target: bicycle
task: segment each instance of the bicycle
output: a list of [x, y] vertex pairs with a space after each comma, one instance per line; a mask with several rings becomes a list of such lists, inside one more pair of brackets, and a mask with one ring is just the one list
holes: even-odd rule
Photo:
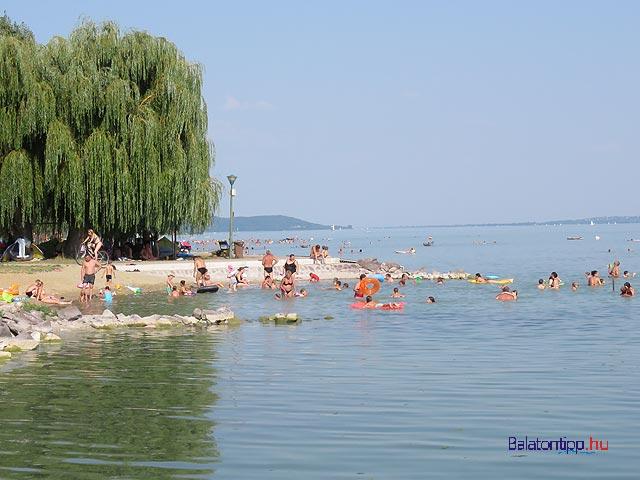
[[86, 244], [82, 244], [76, 251], [75, 259], [77, 264], [81, 266], [84, 261], [84, 258], [89, 255], [95, 258], [101, 266], [109, 262], [109, 255], [106, 251], [101, 249], [95, 256], [91, 254]]

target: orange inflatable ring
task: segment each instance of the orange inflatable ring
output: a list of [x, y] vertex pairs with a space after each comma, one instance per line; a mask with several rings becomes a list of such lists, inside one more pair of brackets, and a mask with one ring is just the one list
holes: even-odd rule
[[358, 292], [364, 296], [371, 296], [378, 292], [381, 286], [380, 281], [375, 278], [366, 278], [361, 281], [361, 286]]

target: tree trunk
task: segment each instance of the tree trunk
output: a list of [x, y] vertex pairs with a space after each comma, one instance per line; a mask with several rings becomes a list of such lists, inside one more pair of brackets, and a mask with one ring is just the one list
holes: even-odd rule
[[77, 227], [69, 227], [67, 237], [64, 242], [63, 251], [63, 255], [68, 258], [75, 258], [76, 253], [79, 248], [84, 237], [85, 232]]

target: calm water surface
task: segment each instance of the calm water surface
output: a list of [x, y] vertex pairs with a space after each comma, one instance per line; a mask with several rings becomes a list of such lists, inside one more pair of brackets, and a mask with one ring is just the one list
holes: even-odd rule
[[[184, 298], [171, 303], [163, 296], [121, 297], [112, 309], [124, 312], [190, 312], [194, 307], [230, 305], [245, 322], [239, 326], [210, 333], [144, 332], [93, 333], [21, 355], [19, 360], [0, 366], [0, 478], [156, 479], [171, 478], [352, 479], [493, 478], [638, 478], [640, 411], [640, 310], [637, 299], [622, 299], [610, 288], [537, 292], [533, 285], [555, 269], [566, 282], [585, 281], [582, 272], [591, 268], [606, 272], [606, 264], [618, 257], [626, 270], [640, 270], [637, 254], [626, 238], [640, 238], [640, 226], [404, 230], [364, 232], [338, 232], [331, 249], [347, 237], [367, 255], [440, 270], [456, 268], [515, 277], [522, 298], [515, 304], [496, 303], [494, 287], [452, 281], [441, 287], [428, 282], [405, 287], [407, 307], [403, 312], [352, 311], [349, 293], [323, 290], [327, 285], [310, 285], [310, 298], [278, 303], [268, 293], [257, 290]], [[609, 451], [592, 455], [563, 455], [533, 452], [515, 455], [507, 450], [509, 436], [588, 439], [589, 435], [609, 441]], [[257, 317], [281, 311], [297, 311], [304, 320], [297, 326], [264, 325]], [[413, 246], [420, 250], [416, 257], [394, 256], [393, 250]], [[427, 232], [435, 236], [436, 247], [418, 247]], [[582, 242], [565, 241], [566, 235], [585, 235]], [[497, 244], [473, 245], [473, 240], [496, 240]], [[428, 294], [439, 299], [433, 306], [423, 303]], [[386, 286], [379, 298], [385, 300], [391, 289]]]

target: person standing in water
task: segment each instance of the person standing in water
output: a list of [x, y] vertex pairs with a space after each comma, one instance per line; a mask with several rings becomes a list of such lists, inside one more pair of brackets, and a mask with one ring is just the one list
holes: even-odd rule
[[634, 289], [629, 282], [625, 282], [622, 288], [621, 287], [621, 291], [620, 295], [624, 297], [631, 297], [635, 296], [635, 291]]
[[620, 276], [620, 262], [619, 260], [615, 260], [613, 264], [610, 267], [608, 272], [609, 276], [615, 278], [619, 278]]
[[282, 280], [280, 285], [280, 289], [282, 298], [289, 298], [294, 296], [294, 282], [293, 275], [290, 270], [286, 270], [285, 275]]
[[561, 280], [558, 275], [557, 272], [552, 272], [549, 278], [549, 288], [554, 289], [558, 289], [560, 288]]
[[203, 258], [199, 256], [193, 256], [194, 266], [193, 273], [196, 283], [199, 287], [204, 285], [203, 279], [208, 270], [207, 270], [205, 262]]
[[286, 276], [286, 272], [290, 272], [292, 278], [295, 282], [295, 277], [298, 270], [298, 264], [294, 254], [290, 254], [288, 259], [285, 261], [284, 268], [285, 274]]
[[264, 278], [271, 277], [273, 273], [273, 269], [278, 260], [272, 253], [271, 250], [267, 250], [265, 254], [262, 259], [262, 264], [264, 272]]
[[104, 276], [106, 281], [106, 285], [110, 290], [112, 287], [112, 281], [115, 277], [115, 275], [116, 267], [113, 265], [111, 260], [109, 260], [107, 264], [104, 268]]
[[95, 276], [100, 267], [99, 263], [90, 255], [86, 255], [83, 263], [81, 267], [80, 275], [82, 287], [81, 292], [81, 300], [88, 301], [92, 299], [93, 295], [93, 289], [95, 282]]

